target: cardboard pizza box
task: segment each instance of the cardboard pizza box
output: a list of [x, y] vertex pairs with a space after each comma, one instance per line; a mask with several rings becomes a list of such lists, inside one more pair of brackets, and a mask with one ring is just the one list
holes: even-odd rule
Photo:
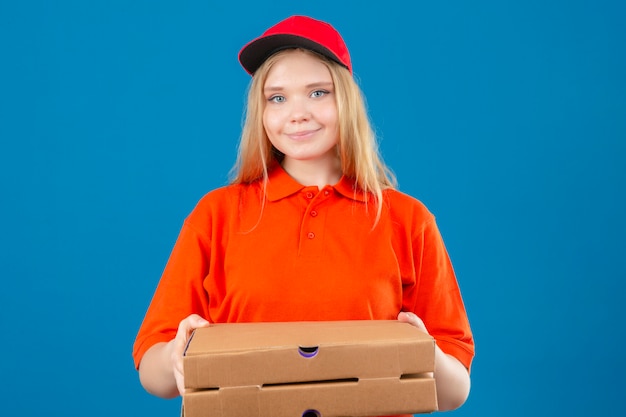
[[186, 391], [182, 398], [185, 417], [294, 417], [364, 416], [431, 412], [437, 409], [435, 383], [432, 374], [434, 367], [434, 339], [408, 324], [393, 320], [377, 321], [359, 321], [214, 324], [207, 328], [196, 329], [189, 342], [183, 359]]
[[207, 328], [196, 329], [187, 346], [184, 358], [185, 387], [195, 389], [328, 380], [350, 378], [367, 378], [398, 377], [402, 375], [434, 371], [434, 339], [411, 325], [393, 320], [378, 321], [363, 320], [359, 321], [214, 324]]
[[183, 400], [185, 417], [346, 417], [383, 416], [401, 414], [429, 413], [437, 410], [435, 384], [433, 379], [426, 375], [413, 375], [400, 378], [392, 378], [326, 381], [318, 383], [284, 384], [265, 386], [247, 386], [208, 390], [194, 390], [185, 393]]

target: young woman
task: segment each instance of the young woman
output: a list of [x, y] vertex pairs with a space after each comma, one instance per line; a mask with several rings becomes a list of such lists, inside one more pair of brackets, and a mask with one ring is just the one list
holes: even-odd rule
[[432, 335], [436, 341], [435, 375], [440, 410], [455, 409], [465, 402], [470, 388], [469, 368], [474, 355], [474, 342], [456, 279], [433, 215], [417, 200], [394, 189], [394, 180], [379, 155], [360, 90], [353, 78], [349, 52], [338, 32], [329, 24], [303, 16], [293, 16], [278, 23], [243, 48], [238, 56], [245, 70], [253, 76], [249, 90], [246, 118], [232, 184], [207, 193], [186, 219], [136, 339], [133, 355], [144, 389], [160, 397], [175, 397], [183, 392], [182, 353], [192, 330], [220, 322], [306, 321], [319, 320], [395, 319], [407, 322]]

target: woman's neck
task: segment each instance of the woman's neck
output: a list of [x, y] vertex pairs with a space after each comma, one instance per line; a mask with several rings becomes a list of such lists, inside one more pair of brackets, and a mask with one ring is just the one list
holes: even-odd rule
[[314, 160], [297, 160], [290, 158], [286, 158], [281, 165], [289, 175], [301, 184], [305, 186], [316, 186], [320, 189], [327, 185], [334, 185], [339, 181], [342, 175], [341, 166], [340, 162], [338, 158], [329, 158], [322, 160], [318, 159]]

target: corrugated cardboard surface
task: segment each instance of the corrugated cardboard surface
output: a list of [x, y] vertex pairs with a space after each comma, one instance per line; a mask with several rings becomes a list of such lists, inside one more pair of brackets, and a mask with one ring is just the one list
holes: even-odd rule
[[[196, 330], [185, 352], [184, 362], [185, 388], [209, 388], [327, 380], [350, 378], [381, 378], [434, 371], [434, 339], [408, 324], [395, 321], [339, 321], [328, 322], [260, 323], [218, 324]], [[317, 348], [314, 356], [308, 358], [302, 348]]]
[[350, 382], [336, 382], [278, 385], [267, 387], [254, 386], [234, 387], [216, 390], [203, 390], [186, 393], [183, 400], [185, 417], [298, 417], [312, 415], [323, 417], [354, 417], [380, 415], [427, 413], [437, 409], [434, 379], [417, 377], [412, 378], [369, 379]]
[[434, 340], [411, 325], [394, 321], [341, 321], [337, 322], [312, 322], [217, 324], [195, 331], [186, 349], [184, 363], [186, 393], [183, 397], [185, 417], [287, 417], [313, 415], [325, 417], [338, 416], [364, 416], [431, 412], [437, 409], [434, 378]]

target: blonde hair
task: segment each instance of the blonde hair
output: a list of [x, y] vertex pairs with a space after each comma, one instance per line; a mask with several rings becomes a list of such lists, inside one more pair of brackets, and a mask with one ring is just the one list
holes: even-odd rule
[[[343, 175], [354, 180], [366, 197], [366, 205], [371, 197], [377, 209], [376, 224], [380, 216], [382, 208], [382, 190], [396, 187], [396, 178], [384, 163], [378, 149], [376, 137], [369, 120], [364, 99], [360, 89], [350, 72], [342, 66], [312, 51], [303, 50], [317, 57], [328, 67], [334, 84], [339, 123], [338, 134], [338, 151]], [[269, 168], [282, 161], [282, 154], [272, 146], [263, 126], [263, 113], [266, 102], [263, 92], [263, 88], [271, 68], [286, 51], [280, 51], [267, 59], [255, 73], [248, 89], [247, 106], [237, 160], [231, 172], [233, 184], [250, 183], [262, 179], [264, 188], [267, 182]]]

